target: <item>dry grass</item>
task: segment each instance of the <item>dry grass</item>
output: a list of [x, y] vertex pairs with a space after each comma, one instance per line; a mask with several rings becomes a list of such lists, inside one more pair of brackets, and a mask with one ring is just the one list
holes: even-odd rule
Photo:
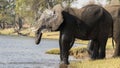
[[46, 32], [45, 34], [44, 32], [42, 38], [53, 39], [59, 39], [59, 32]]
[[110, 58], [110, 59], [96, 60], [97, 61], [87, 60], [83, 61], [79, 62], [81, 61], [77, 62], [72, 62], [69, 66], [69, 68], [120, 68], [120, 64], [119, 61], [120, 63], [120, 58]]
[[9, 35], [14, 34], [14, 29], [12, 28], [8, 29], [3, 29], [5, 30], [1, 29], [0, 30], [0, 34]]

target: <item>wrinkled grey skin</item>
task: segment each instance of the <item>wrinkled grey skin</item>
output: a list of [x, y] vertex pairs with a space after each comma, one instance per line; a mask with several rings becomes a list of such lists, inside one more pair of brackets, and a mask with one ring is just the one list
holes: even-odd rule
[[[91, 40], [90, 46], [92, 46], [94, 47], [91, 53], [91, 58], [94, 59], [101, 59], [105, 57], [105, 49], [107, 40], [109, 36], [110, 30], [112, 30], [111, 27], [113, 22], [112, 17], [105, 9], [100, 6], [96, 5], [88, 5], [80, 9], [74, 9], [74, 10], [70, 8], [66, 8], [64, 9], [61, 7], [60, 6], [54, 7], [53, 8], [51, 11], [50, 9], [48, 14], [46, 9], [38, 21], [39, 22], [41, 22], [40, 26], [39, 24], [36, 33], [36, 44], [39, 44], [41, 39], [42, 33], [43, 33], [45, 29], [49, 31], [60, 31], [59, 45], [60, 47], [60, 58], [63, 64], [69, 64], [68, 57], [69, 59], [69, 51], [73, 45], [76, 38], [84, 40]], [[58, 26], [53, 26], [54, 24]], [[45, 13], [47, 14], [44, 14]]]

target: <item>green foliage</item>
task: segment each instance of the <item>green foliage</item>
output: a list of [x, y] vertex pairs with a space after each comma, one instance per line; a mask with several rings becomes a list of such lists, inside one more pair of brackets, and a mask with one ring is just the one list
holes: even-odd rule
[[[9, 23], [13, 23], [12, 22], [14, 18], [13, 19], [14, 9], [15, 7], [14, 0], [12, 1], [4, 0], [0, 0], [0, 21], [5, 21], [5, 22]], [[1, 23], [2, 22], [0, 22], [0, 23]]]
[[33, 23], [36, 17], [40, 16], [40, 14], [38, 13], [40, 13], [46, 8], [52, 7], [50, 6], [51, 4], [53, 8], [54, 4], [55, 5], [59, 3], [60, 3], [60, 4], [64, 1], [70, 4], [71, 3], [75, 0], [16, 0], [15, 5], [16, 3], [16, 7], [15, 10], [16, 14], [18, 14], [23, 17], [27, 19], [31, 20], [33, 21], [26, 21], [29, 23]]
[[[32, 1], [31, 3], [32, 0], [16, 0], [16, 4], [15, 2], [16, 6], [15, 10], [16, 14], [18, 14], [24, 17], [24, 16], [28, 16], [28, 15], [31, 16], [31, 10], [30, 11], [31, 7], [30, 9], [31, 5]], [[30, 14], [30, 15], [29, 15], [29, 14]]]
[[62, 4], [60, 3], [67, 2], [65, 3], [69, 5], [74, 1], [76, 0], [0, 0], [0, 20], [5, 20], [10, 22], [10, 19], [12, 21], [15, 17], [15, 15], [19, 15], [19, 16], [24, 18], [25, 19], [25, 23], [29, 23], [30, 24], [35, 22], [36, 17], [40, 16], [40, 14], [43, 10], [47, 8], [52, 7], [57, 4]]

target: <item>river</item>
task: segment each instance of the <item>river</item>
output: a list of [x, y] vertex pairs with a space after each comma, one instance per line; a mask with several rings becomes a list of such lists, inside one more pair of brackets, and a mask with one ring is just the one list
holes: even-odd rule
[[[45, 51], [48, 50], [52, 48], [59, 48], [58, 40], [54, 40], [42, 39], [40, 44], [38, 45], [36, 45], [34, 41], [35, 41], [34, 38], [19, 36], [8, 36], [0, 35], [0, 68], [59, 68], [59, 64], [60, 60], [59, 55], [55, 55], [45, 54]], [[77, 60], [75, 59], [74, 58], [70, 56], [69, 60], [72, 61]], [[78, 46], [78, 44], [74, 44], [74, 46]]]

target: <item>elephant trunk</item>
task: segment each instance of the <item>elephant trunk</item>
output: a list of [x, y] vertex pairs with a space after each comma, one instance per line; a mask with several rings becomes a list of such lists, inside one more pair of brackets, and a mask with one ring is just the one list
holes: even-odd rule
[[37, 45], [40, 43], [42, 35], [42, 33], [40, 33], [36, 35], [35, 42]]
[[35, 43], [38, 45], [40, 43], [42, 35], [42, 30], [46, 28], [43, 26], [41, 27], [36, 31], [35, 36]]

